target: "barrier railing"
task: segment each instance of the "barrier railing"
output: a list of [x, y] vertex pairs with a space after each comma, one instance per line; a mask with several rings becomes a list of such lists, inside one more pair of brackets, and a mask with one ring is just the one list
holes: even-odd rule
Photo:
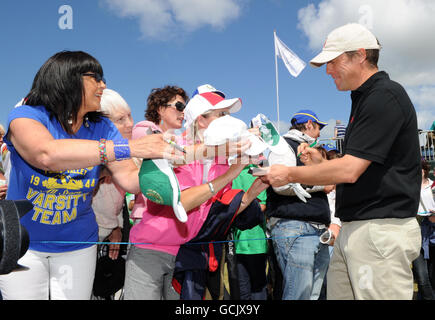
[[[418, 131], [420, 146], [420, 151], [421, 157], [428, 161], [435, 161], [435, 132], [428, 130], [420, 130]], [[339, 138], [321, 138], [319, 140], [320, 144], [333, 144], [342, 154], [343, 139]]]
[[320, 138], [319, 141], [320, 145], [323, 145], [330, 144], [336, 147], [339, 152], [342, 153], [343, 153], [343, 138]]
[[435, 133], [434, 131], [426, 130], [419, 130], [420, 151], [421, 153], [422, 158], [423, 158], [428, 161], [435, 161]]

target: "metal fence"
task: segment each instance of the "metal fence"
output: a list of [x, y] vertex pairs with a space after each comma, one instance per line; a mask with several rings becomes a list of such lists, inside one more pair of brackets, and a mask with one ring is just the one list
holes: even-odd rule
[[[428, 161], [435, 161], [435, 131], [425, 130], [420, 130], [418, 131], [420, 146], [420, 151], [421, 157]], [[325, 138], [323, 139], [318, 139], [321, 145], [327, 144], [331, 144], [334, 146], [342, 153], [342, 149], [343, 141], [342, 139], [330, 138]]]
[[422, 158], [423, 158], [428, 161], [435, 161], [435, 154], [434, 150], [435, 146], [435, 132], [433, 131], [428, 130], [424, 131], [423, 130], [419, 131], [420, 150], [421, 154]]
[[333, 146], [340, 152], [338, 153], [343, 153], [343, 138], [320, 138], [319, 140], [320, 146], [328, 144]]

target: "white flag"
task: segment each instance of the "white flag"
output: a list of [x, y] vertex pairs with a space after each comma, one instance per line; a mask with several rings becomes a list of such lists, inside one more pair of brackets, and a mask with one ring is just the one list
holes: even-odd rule
[[276, 33], [274, 33], [275, 50], [275, 54], [282, 59], [285, 65], [292, 76], [297, 77], [300, 73], [305, 67], [306, 63], [302, 60], [291, 50], [277, 37]]

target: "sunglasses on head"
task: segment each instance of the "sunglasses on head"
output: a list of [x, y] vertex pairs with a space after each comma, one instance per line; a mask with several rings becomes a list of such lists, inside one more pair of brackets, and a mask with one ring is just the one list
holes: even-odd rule
[[82, 76], [88, 76], [93, 77], [96, 81], [98, 84], [101, 80], [105, 85], [106, 83], [106, 81], [104, 77], [103, 77], [98, 73], [83, 73]]
[[175, 102], [177, 103], [169, 104], [164, 105], [167, 106], [175, 107], [177, 111], [182, 112], [183, 112], [186, 106], [185, 104], [179, 101]]

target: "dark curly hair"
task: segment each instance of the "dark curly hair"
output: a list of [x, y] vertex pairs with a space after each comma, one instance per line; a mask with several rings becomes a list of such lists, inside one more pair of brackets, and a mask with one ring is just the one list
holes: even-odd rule
[[177, 95], [181, 96], [185, 100], [186, 104], [188, 102], [188, 98], [187, 94], [184, 89], [176, 86], [170, 86], [168, 85], [162, 88], [156, 88], [152, 89], [150, 94], [147, 100], [147, 108], [145, 111], [145, 118], [149, 121], [151, 121], [158, 125], [160, 121], [160, 116], [158, 112], [159, 108], [163, 106], [173, 99]]

